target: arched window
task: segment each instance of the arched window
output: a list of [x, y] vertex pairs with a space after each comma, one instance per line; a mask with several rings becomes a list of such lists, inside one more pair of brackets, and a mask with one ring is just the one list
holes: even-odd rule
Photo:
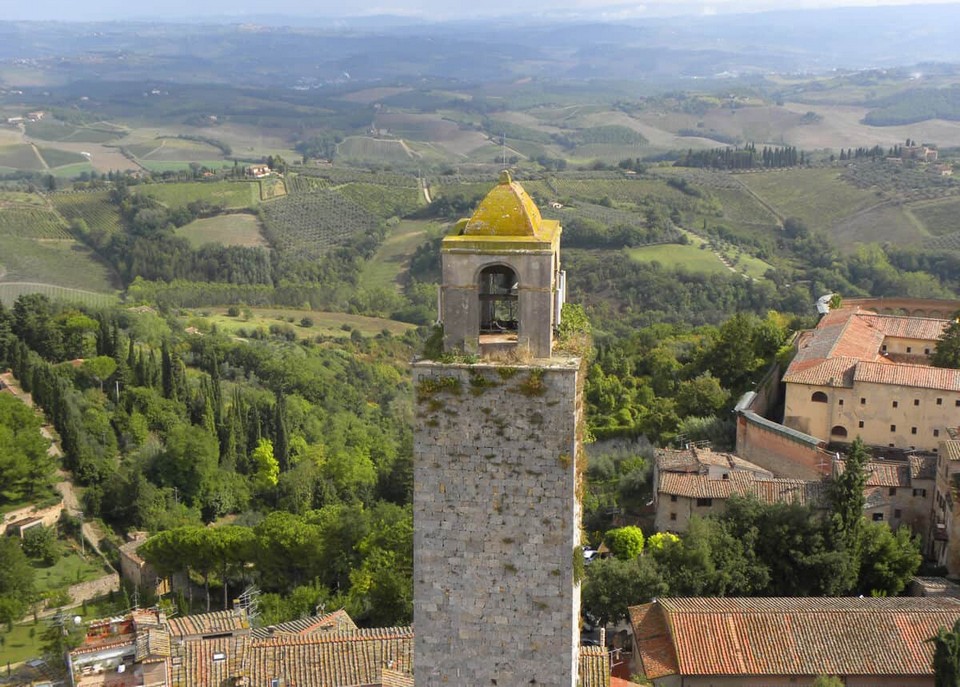
[[834, 426], [831, 430], [831, 436], [846, 438], [848, 434], [846, 428], [838, 425], [839, 426]]
[[828, 398], [827, 394], [821, 391], [817, 391], [812, 394], [811, 401], [818, 403], [828, 403]]
[[497, 334], [507, 332], [515, 333], [519, 330], [518, 289], [518, 280], [515, 272], [509, 267], [502, 265], [495, 265], [482, 270], [480, 274], [479, 294], [480, 304], [480, 334]]

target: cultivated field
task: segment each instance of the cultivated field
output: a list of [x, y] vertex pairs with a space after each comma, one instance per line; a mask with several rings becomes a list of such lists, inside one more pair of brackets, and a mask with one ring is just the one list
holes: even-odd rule
[[363, 136], [352, 136], [347, 138], [337, 146], [337, 152], [338, 158], [360, 161], [364, 160], [385, 162], [390, 161], [406, 162], [416, 158], [417, 154], [408, 147], [403, 141], [397, 140], [376, 139]]
[[916, 203], [910, 204], [907, 208], [907, 212], [915, 217], [931, 235], [938, 236], [952, 233], [960, 229], [960, 198], [953, 197], [940, 200]]
[[214, 243], [227, 246], [264, 247], [268, 244], [262, 235], [259, 220], [255, 215], [243, 213], [217, 215], [215, 217], [199, 219], [177, 229], [175, 234], [187, 238], [195, 248], [205, 244]]
[[55, 211], [44, 206], [28, 205], [8, 205], [0, 208], [0, 240], [7, 237], [41, 239], [61, 239], [72, 240], [63, 220]]
[[169, 207], [182, 207], [192, 202], [202, 200], [229, 208], [243, 208], [257, 206], [259, 199], [259, 185], [254, 182], [231, 182], [222, 181], [216, 182], [146, 184], [132, 187], [131, 191], [153, 197]]
[[56, 193], [49, 196], [56, 210], [69, 222], [81, 218], [87, 225], [91, 232], [112, 233], [120, 229], [120, 216], [117, 207], [108, 201], [108, 191], [91, 191], [89, 192], [66, 192]]
[[855, 188], [841, 180], [841, 170], [834, 168], [807, 168], [782, 170], [769, 172], [741, 174], [736, 177], [744, 186], [768, 204], [782, 217], [795, 217], [800, 219], [812, 230], [828, 231], [855, 213], [878, 203], [876, 195], [868, 191]]
[[926, 230], [911, 219], [905, 207], [900, 207], [893, 204], [884, 204], [854, 215], [838, 223], [830, 233], [831, 239], [842, 249], [855, 249], [857, 245], [867, 242], [900, 244], [901, 245], [916, 245], [930, 236]]
[[28, 144], [15, 144], [0, 147], [0, 166], [14, 169], [34, 171], [43, 171], [46, 167], [45, 163], [33, 146]]
[[76, 241], [60, 239], [54, 240], [43, 240], [9, 236], [2, 238], [2, 251], [0, 255], [0, 282], [23, 282], [81, 289], [96, 292], [112, 293], [114, 288], [109, 268], [97, 260], [90, 250]]
[[223, 159], [220, 149], [207, 143], [168, 137], [164, 137], [153, 141], [130, 145], [126, 148], [141, 161], [155, 161], [159, 162], [170, 161], [194, 161]]
[[78, 126], [46, 118], [40, 121], [26, 124], [25, 130], [27, 135], [33, 138], [49, 141], [58, 141], [84, 143], [103, 143], [123, 137], [128, 132], [124, 128], [104, 122], [88, 126]]
[[287, 255], [302, 258], [317, 258], [332, 247], [348, 241], [350, 237], [371, 230], [379, 224], [379, 220], [357, 204], [332, 191], [321, 190], [310, 193], [287, 196], [266, 203], [262, 206], [268, 238], [273, 246]]
[[730, 270], [706, 246], [670, 244], [663, 244], [626, 250], [628, 254], [635, 262], [657, 262], [670, 269], [682, 267], [690, 272], [700, 272], [710, 274], [729, 274]]

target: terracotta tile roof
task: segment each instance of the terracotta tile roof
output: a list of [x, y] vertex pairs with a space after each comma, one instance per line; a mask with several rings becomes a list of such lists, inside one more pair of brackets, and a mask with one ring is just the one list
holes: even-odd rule
[[850, 387], [854, 381], [859, 381], [960, 391], [960, 371], [946, 371], [920, 364], [903, 364], [893, 361], [880, 353], [885, 338], [890, 337], [936, 342], [949, 320], [883, 315], [851, 309], [840, 309], [825, 315], [813, 332], [800, 338], [797, 352], [783, 378], [785, 382], [823, 386], [828, 385]]
[[327, 687], [335, 685], [372, 685], [380, 683], [383, 669], [388, 668], [400, 672], [411, 673], [413, 664], [413, 628], [360, 629], [355, 632], [287, 639], [256, 640], [252, 646], [249, 673], [253, 685], [268, 685], [272, 679], [280, 679], [280, 687]]
[[270, 626], [253, 629], [252, 636], [257, 639], [267, 639], [278, 634], [306, 635], [319, 634], [330, 632], [344, 632], [357, 630], [357, 626], [344, 610], [340, 610], [319, 616], [312, 616]]
[[[171, 687], [220, 687], [231, 684], [235, 677], [245, 674], [249, 675], [251, 641], [248, 635], [243, 636], [190, 639], [174, 642], [172, 648], [171, 671]], [[270, 684], [261, 681], [255, 684]]]
[[937, 341], [950, 323], [950, 320], [937, 318], [919, 317], [910, 317], [891, 315], [867, 313], [863, 312], [857, 316], [870, 323], [870, 325], [882, 331], [885, 336], [889, 337], [927, 341]]
[[756, 464], [739, 457], [731, 453], [716, 452], [708, 448], [699, 448], [692, 446], [682, 449], [657, 449], [656, 454], [657, 467], [662, 472], [698, 472], [712, 466], [717, 467], [729, 468], [733, 470], [747, 470], [763, 474], [774, 476], [770, 471]]
[[[911, 470], [909, 465], [875, 461], [870, 461], [865, 465], [866, 481], [867, 486], [884, 487], [909, 487], [911, 483]], [[845, 462], [839, 461], [835, 465], [839, 475], [845, 470]]]
[[823, 482], [784, 478], [756, 478], [750, 472], [730, 472], [729, 479], [710, 479], [707, 475], [684, 473], [660, 473], [657, 488], [658, 493], [693, 498], [706, 498], [725, 499], [735, 495], [746, 496], [750, 495], [765, 503], [820, 503], [823, 499], [824, 491]]
[[888, 384], [921, 388], [936, 389], [947, 391], [960, 391], [960, 370], [934, 367], [922, 365], [912, 365], [866, 362], [861, 362], [855, 367], [854, 381], [882, 384]]
[[640, 661], [643, 673], [649, 680], [679, 673], [679, 665], [668, 625], [661, 606], [657, 602], [629, 608], [629, 616]]
[[169, 620], [169, 629], [172, 637], [185, 637], [232, 632], [239, 630], [245, 630], [250, 627], [245, 612], [235, 611], [217, 611], [209, 613], [199, 614], [173, 618]]
[[939, 453], [945, 456], [947, 460], [952, 461], [960, 460], [960, 440], [951, 439], [951, 440], [941, 442], [939, 447], [940, 449]]
[[579, 650], [578, 684], [582, 687], [609, 687], [611, 674], [608, 652], [605, 647], [589, 647], [581, 646]]
[[168, 631], [164, 628], [152, 627], [137, 633], [135, 645], [136, 649], [135, 658], [136, 661], [144, 661], [163, 660], [171, 655], [170, 637]]
[[657, 449], [655, 456], [658, 469], [662, 471], [681, 472], [698, 472], [700, 468], [700, 463], [689, 449]]
[[702, 675], [782, 675], [786, 676], [841, 675], [931, 675], [932, 645], [926, 642], [940, 626], [951, 627], [960, 616], [960, 600], [948, 598], [845, 598], [722, 598], [666, 599], [631, 610], [631, 620], [641, 657], [648, 651], [646, 645], [652, 641], [663, 654], [662, 639], [665, 635], [676, 656], [677, 671], [669, 664], [663, 674]]
[[911, 455], [909, 457], [911, 480], [934, 480], [936, 477], [937, 461], [937, 456], [927, 455]]
[[382, 687], [414, 687], [414, 680], [412, 675], [389, 669], [382, 670]]

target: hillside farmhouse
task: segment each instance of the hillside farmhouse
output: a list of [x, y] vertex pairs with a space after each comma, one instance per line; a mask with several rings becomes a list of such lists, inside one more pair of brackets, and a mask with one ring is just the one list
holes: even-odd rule
[[669, 598], [630, 608], [630, 620], [634, 635], [634, 667], [657, 686], [706, 687], [810, 687], [818, 675], [839, 676], [848, 687], [934, 687], [934, 674], [931, 665], [933, 645], [927, 641], [941, 627], [951, 627], [960, 617], [960, 599], [943, 597], [941, 598]]

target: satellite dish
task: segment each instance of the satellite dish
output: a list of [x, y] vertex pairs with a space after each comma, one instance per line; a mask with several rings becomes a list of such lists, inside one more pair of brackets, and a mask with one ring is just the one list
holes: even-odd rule
[[79, 626], [82, 622], [82, 617], [78, 615], [79, 616], [74, 616], [73, 621], [75, 625]]

